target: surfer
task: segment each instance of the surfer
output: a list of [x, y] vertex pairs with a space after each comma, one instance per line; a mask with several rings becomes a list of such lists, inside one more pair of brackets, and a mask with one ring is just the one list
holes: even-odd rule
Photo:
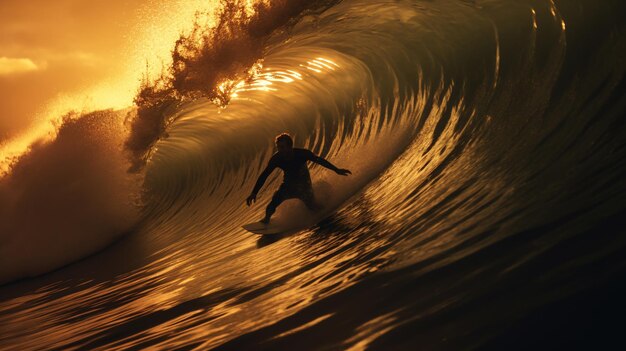
[[286, 133], [282, 133], [275, 138], [275, 143], [278, 151], [271, 157], [265, 170], [260, 174], [254, 187], [246, 202], [249, 207], [254, 201], [255, 203], [257, 194], [272, 171], [276, 168], [282, 169], [284, 173], [283, 182], [275, 193], [267, 207], [265, 217], [259, 222], [267, 224], [278, 206], [284, 201], [288, 199], [295, 198], [302, 200], [309, 210], [317, 210], [318, 206], [315, 201], [311, 180], [307, 165], [307, 161], [311, 161], [336, 172], [337, 174], [346, 176], [352, 173], [348, 170], [338, 168], [325, 159], [316, 155], [308, 149], [293, 148], [293, 140], [290, 135]]

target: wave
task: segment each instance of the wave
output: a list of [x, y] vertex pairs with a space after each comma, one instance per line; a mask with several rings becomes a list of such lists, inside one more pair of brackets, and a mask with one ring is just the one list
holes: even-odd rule
[[[114, 299], [134, 288], [152, 304], [164, 308], [155, 312], [141, 304], [113, 301], [128, 318], [112, 328], [103, 327], [100, 313], [86, 324], [82, 347], [111, 346], [108, 342], [118, 337], [131, 346], [162, 345], [169, 321], [189, 334], [170, 342], [179, 347], [224, 345], [240, 349], [256, 345], [278, 345], [311, 329], [328, 331], [319, 347], [344, 348], [368, 345], [399, 345], [391, 336], [422, 323], [439, 329], [431, 341], [450, 331], [440, 317], [467, 331], [451, 345], [466, 345], [463, 335], [490, 335], [485, 326], [502, 325], [524, 314], [517, 301], [532, 308], [569, 295], [590, 284], [593, 273], [610, 265], [626, 246], [609, 224], [626, 211], [623, 201], [624, 149], [624, 48], [623, 1], [524, 1], [348, 1], [328, 3], [314, 11], [300, 3], [293, 12], [263, 12], [263, 17], [245, 16], [242, 7], [225, 7], [222, 19], [243, 18], [241, 22], [224, 22], [225, 37], [194, 32], [191, 43], [180, 40], [173, 70], [156, 82], [145, 81], [129, 120], [130, 135], [118, 131], [93, 146], [124, 145], [131, 158], [98, 159], [95, 167], [124, 177], [104, 177], [94, 170], [94, 189], [102, 190], [108, 222], [127, 228], [126, 215], [135, 211], [108, 206], [123, 201], [109, 189], [141, 190], [142, 209], [132, 234], [146, 252], [139, 267], [129, 267], [102, 299]], [[288, 243], [263, 250], [268, 240], [253, 240], [238, 227], [257, 218], [279, 180], [273, 176], [260, 194], [261, 206], [248, 209], [242, 204], [273, 150], [273, 137], [284, 130], [295, 136], [297, 146], [306, 147], [354, 173], [346, 179], [312, 166], [316, 190], [334, 215]], [[110, 111], [64, 124], [60, 131], [89, 141], [102, 117], [122, 113]], [[303, 206], [296, 199], [279, 208], [278, 218], [307, 216]], [[374, 297], [381, 303], [362, 313], [364, 300], [346, 298], [350, 295]], [[467, 312], [487, 302], [493, 308], [480, 310], [482, 325]], [[251, 23], [269, 16], [267, 30], [257, 32]], [[125, 186], [127, 177], [140, 177], [141, 187]], [[351, 335], [332, 332], [339, 326], [351, 325]], [[163, 329], [152, 328], [154, 317], [165, 318]], [[229, 56], [233, 43], [246, 43], [236, 55]], [[51, 157], [46, 148], [41, 148], [42, 161]], [[55, 143], [71, 140], [60, 132]], [[140, 335], [128, 335], [125, 330], [141, 330]], [[7, 185], [3, 191], [27, 188]], [[74, 169], [77, 179], [90, 179]], [[572, 271], [584, 266], [581, 276]], [[8, 179], [20, 173], [17, 166]], [[199, 326], [205, 332], [192, 335]]]
[[[244, 1], [221, 1], [217, 14], [204, 14], [205, 20], [199, 13], [192, 32], [182, 35], [174, 45], [173, 62], [169, 71], [153, 81], [145, 77], [135, 98], [136, 106], [125, 111], [104, 110], [87, 113], [71, 113], [61, 118], [53, 134], [38, 140], [16, 156], [6, 154], [2, 162], [6, 171], [0, 182], [0, 219], [3, 223], [0, 229], [0, 248], [1, 260], [0, 283], [49, 271], [99, 250], [129, 231], [141, 220], [145, 194], [143, 188], [143, 167], [157, 141], [164, 136], [172, 115], [183, 102], [205, 96], [215, 100], [226, 79], [241, 79], [246, 77], [246, 72], [261, 55], [265, 39], [272, 33], [303, 14], [318, 12], [331, 5], [332, 1], [307, 1], [294, 0], [254, 4], [251, 9]], [[209, 24], [215, 19], [217, 24]]]
[[222, 0], [217, 14], [213, 15], [217, 24], [208, 27], [205, 23], [196, 22], [190, 34], [182, 35], [175, 43], [172, 55], [172, 63], [169, 70], [155, 80], [145, 79], [135, 99], [138, 110], [131, 122], [130, 135], [125, 145], [132, 155], [133, 165], [132, 170], [136, 172], [142, 168], [149, 156], [151, 148], [160, 137], [165, 134], [172, 108], [175, 109], [182, 101], [205, 97], [223, 105], [227, 103], [234, 82], [250, 77], [250, 70], [255, 62], [261, 58], [266, 41], [273, 33], [306, 14], [318, 12], [332, 5], [336, 1], [324, 0], [313, 1], [295, 0], [274, 1], [270, 3], [258, 2], [250, 9], [246, 1], [226, 1]]
[[122, 152], [124, 127], [119, 116], [124, 112], [108, 110], [95, 112], [79, 116], [67, 115], [53, 140], [42, 140], [30, 146], [30, 150], [14, 161], [9, 174], [0, 179], [0, 282], [40, 274], [83, 257], [86, 253], [90, 253], [101, 248], [131, 229], [139, 216], [140, 177], [125, 173], [128, 163]]

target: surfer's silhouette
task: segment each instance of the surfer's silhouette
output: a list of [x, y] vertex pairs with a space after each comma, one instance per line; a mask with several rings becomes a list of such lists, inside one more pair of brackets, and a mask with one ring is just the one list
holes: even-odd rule
[[284, 201], [288, 199], [295, 198], [302, 200], [307, 207], [311, 210], [316, 210], [318, 206], [315, 201], [311, 180], [307, 165], [307, 161], [311, 161], [336, 172], [337, 174], [346, 176], [352, 173], [348, 170], [338, 168], [325, 159], [316, 155], [308, 149], [293, 148], [293, 140], [290, 135], [286, 133], [282, 133], [275, 138], [275, 143], [278, 151], [271, 157], [265, 170], [260, 174], [254, 187], [246, 202], [249, 207], [254, 201], [255, 203], [257, 194], [267, 178], [275, 168], [279, 168], [283, 170], [284, 174], [283, 182], [275, 193], [267, 207], [265, 216], [260, 222], [267, 224], [278, 206]]

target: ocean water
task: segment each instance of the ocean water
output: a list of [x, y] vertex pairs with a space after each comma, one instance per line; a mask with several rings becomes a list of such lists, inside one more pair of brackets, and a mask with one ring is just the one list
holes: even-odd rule
[[[126, 110], [103, 110], [66, 119], [52, 141], [36, 143], [10, 162], [0, 184], [0, 350], [61, 349], [235, 349], [331, 349], [540, 349], [624, 346], [624, 278], [626, 274], [626, 105], [624, 72], [626, 68], [626, 4], [622, 1], [469, 0], [357, 1], [295, 2], [288, 10], [269, 12], [257, 22], [213, 30], [211, 53], [188, 50], [166, 95], [152, 94]], [[331, 214], [311, 228], [285, 235], [262, 237], [246, 232], [240, 226], [259, 219], [281, 179], [277, 171], [268, 181], [254, 206], [246, 208], [245, 200], [273, 151], [273, 136], [286, 130], [294, 136], [296, 146], [308, 148], [354, 174], [344, 178], [318, 166], [310, 167], [316, 194]], [[231, 83], [219, 100], [202, 92], [203, 83], [210, 89], [230, 72], [251, 69], [248, 78]], [[276, 221], [305, 221], [312, 216], [297, 199], [280, 206]], [[216, 35], [238, 26], [236, 37]]]

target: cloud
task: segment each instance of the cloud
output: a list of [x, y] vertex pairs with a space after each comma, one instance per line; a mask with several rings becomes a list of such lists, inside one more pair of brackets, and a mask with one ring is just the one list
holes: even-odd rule
[[41, 70], [46, 68], [46, 64], [44, 63], [38, 65], [29, 58], [16, 58], [0, 57], [0, 75], [8, 75], [12, 74], [29, 72]]
[[94, 67], [101, 63], [102, 59], [93, 53], [81, 51], [75, 51], [71, 52], [57, 53], [51, 52], [44, 56], [48, 62], [53, 61], [68, 62], [66, 61], [74, 62], [81, 65], [89, 67]]

